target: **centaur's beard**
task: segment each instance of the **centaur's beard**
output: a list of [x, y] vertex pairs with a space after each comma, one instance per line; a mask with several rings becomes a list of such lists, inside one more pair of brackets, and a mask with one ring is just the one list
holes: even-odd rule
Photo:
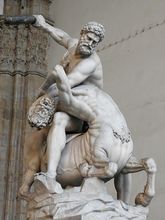
[[81, 55], [84, 56], [90, 56], [94, 51], [96, 49], [90, 46], [86, 43], [81, 42], [83, 43], [80, 42], [78, 46], [78, 50]]

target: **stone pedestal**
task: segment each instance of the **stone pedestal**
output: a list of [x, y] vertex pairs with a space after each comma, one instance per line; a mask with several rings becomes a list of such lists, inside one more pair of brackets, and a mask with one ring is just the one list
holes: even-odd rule
[[90, 179], [86, 179], [82, 186], [79, 188], [75, 188], [67, 189], [61, 194], [49, 194], [38, 180], [34, 182], [34, 186], [35, 192], [31, 195], [31, 199], [28, 205], [28, 220], [54, 220], [94, 220], [142, 220], [147, 220], [148, 209], [141, 206], [130, 206], [122, 202], [123, 201], [113, 199], [111, 195], [109, 195], [107, 191], [104, 183], [96, 178], [92, 178]]

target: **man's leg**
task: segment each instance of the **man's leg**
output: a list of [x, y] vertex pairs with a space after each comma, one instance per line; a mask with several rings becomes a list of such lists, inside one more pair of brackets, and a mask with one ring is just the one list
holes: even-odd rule
[[47, 143], [47, 164], [48, 162], [47, 169], [47, 176], [49, 176], [51, 178], [56, 178], [56, 171], [59, 161], [60, 161], [61, 153], [65, 146], [66, 140], [66, 136], [65, 132], [67, 124], [69, 120], [69, 116], [65, 113], [61, 112], [57, 112], [54, 116], [53, 122], [50, 129], [48, 136]]
[[51, 177], [52, 178], [56, 178], [56, 171], [61, 157], [61, 153], [65, 146], [66, 142], [66, 132], [79, 132], [81, 129], [81, 121], [63, 112], [56, 112], [54, 116], [53, 122], [50, 129], [48, 136], [47, 143], [47, 158], [48, 162], [47, 171], [47, 176]]
[[81, 123], [82, 124], [80, 120], [69, 115], [63, 112], [56, 112], [50, 129], [48, 134], [47, 143], [47, 172], [42, 172], [36, 175], [35, 179], [40, 181], [38, 183], [45, 193], [45, 190], [49, 192], [50, 193], [60, 193], [64, 192], [60, 184], [56, 181], [57, 169], [61, 156], [62, 150], [64, 149], [66, 142], [66, 131], [74, 132], [75, 131], [80, 131], [81, 127]]

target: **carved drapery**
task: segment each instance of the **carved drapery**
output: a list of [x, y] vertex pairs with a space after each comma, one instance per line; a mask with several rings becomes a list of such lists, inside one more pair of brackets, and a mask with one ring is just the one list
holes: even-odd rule
[[[34, 99], [37, 89], [41, 84], [47, 73], [47, 67], [46, 56], [48, 45], [48, 36], [41, 30], [39, 30], [29, 25], [17, 25], [19, 26], [5, 25], [0, 22], [0, 107], [1, 105], [0, 114], [0, 176], [1, 174], [0, 183], [0, 219], [14, 220], [26, 219], [26, 203], [16, 198], [17, 196], [18, 189], [22, 180], [23, 166], [23, 148], [25, 140], [25, 133], [28, 134], [31, 129], [27, 122], [26, 115], [27, 110]], [[41, 0], [43, 1], [16, 1], [6, 0], [4, 7], [5, 15], [37, 14], [41, 13], [48, 18], [49, 1]]]

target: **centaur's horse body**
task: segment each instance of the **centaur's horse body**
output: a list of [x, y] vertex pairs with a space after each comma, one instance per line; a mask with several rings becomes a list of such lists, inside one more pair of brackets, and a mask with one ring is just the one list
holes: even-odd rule
[[[89, 128], [85, 133], [76, 135], [69, 138], [62, 152], [60, 161], [57, 170], [57, 181], [61, 183], [64, 186], [71, 185], [73, 186], [81, 184], [84, 177], [97, 177], [105, 180], [109, 180], [115, 177], [115, 185], [117, 190], [118, 198], [128, 202], [129, 183], [129, 179], [127, 174], [137, 172], [144, 170], [147, 172], [147, 181], [143, 193], [138, 194], [136, 198], [136, 203], [144, 206], [148, 205], [155, 193], [155, 180], [156, 164], [152, 158], [146, 158], [139, 161], [132, 157], [133, 147], [133, 143], [125, 120], [122, 114], [110, 96], [95, 86], [89, 85], [81, 85], [71, 90], [67, 77], [63, 71], [60, 71], [55, 73], [57, 87], [59, 96], [58, 101], [58, 112], [54, 115], [54, 121], [57, 115], [63, 114], [70, 118], [72, 123], [72, 116], [74, 116], [88, 123]], [[24, 197], [28, 195], [28, 191], [33, 181], [33, 175], [37, 172], [42, 171], [40, 167], [41, 162], [40, 155], [41, 145], [43, 145], [44, 136], [48, 137], [43, 128], [40, 132], [36, 131], [28, 144], [28, 152], [26, 153], [27, 163], [27, 171], [25, 175], [24, 181], [20, 189], [19, 194]], [[40, 99], [35, 103], [36, 115], [32, 112], [32, 116], [36, 122], [40, 111], [45, 118], [49, 112], [49, 102], [46, 98]], [[124, 178], [121, 185], [120, 179], [121, 175]], [[57, 123], [61, 123], [61, 121], [57, 121]]]
[[[84, 165], [87, 170], [86, 176], [98, 176], [101, 178], [106, 178], [110, 179], [119, 174], [119, 173], [125, 166], [132, 154], [133, 148], [133, 143], [131, 138], [130, 133], [125, 120], [122, 114], [119, 110], [117, 106], [109, 95], [94, 86], [88, 85], [83, 85], [76, 88], [72, 89], [73, 96], [71, 97], [77, 101], [81, 101], [91, 109], [91, 113], [93, 117], [90, 121], [88, 130], [83, 134], [77, 136], [70, 140], [66, 145], [62, 153], [60, 162], [58, 167], [57, 174], [57, 178], [59, 182], [63, 185], [76, 185], [82, 181], [82, 169]], [[63, 111], [70, 112], [70, 102], [67, 106], [65, 102], [65, 107], [61, 107]], [[115, 168], [115, 169], [111, 174], [110, 169]], [[74, 107], [78, 107], [76, 102]], [[84, 119], [82, 115], [80, 119]], [[90, 166], [87, 169], [87, 164]], [[73, 106], [73, 101], [71, 101]]]

